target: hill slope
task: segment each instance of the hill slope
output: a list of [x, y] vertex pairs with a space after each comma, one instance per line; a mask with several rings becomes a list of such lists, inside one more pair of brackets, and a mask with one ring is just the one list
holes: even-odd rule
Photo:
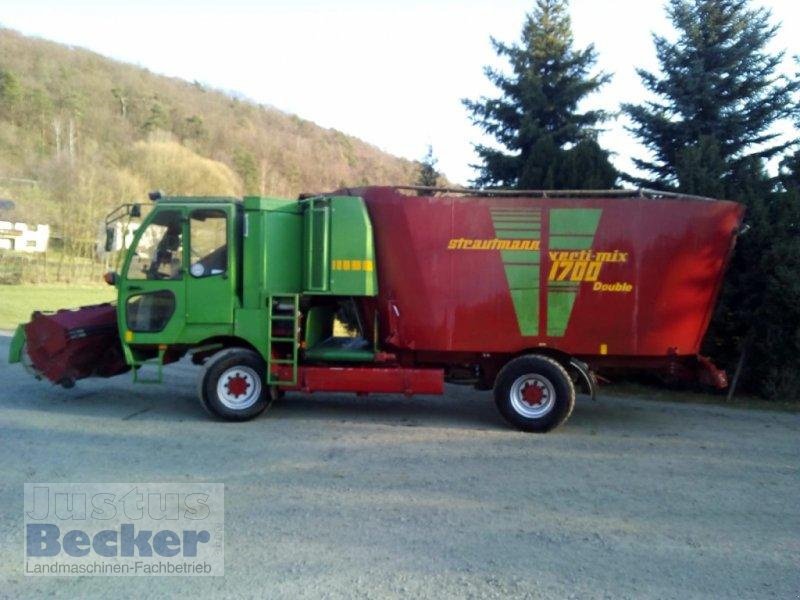
[[147, 190], [158, 188], [173, 194], [251, 194], [293, 196], [302, 191], [322, 191], [345, 185], [413, 182], [417, 176], [417, 163], [396, 158], [358, 139], [268, 107], [242, 100], [198, 84], [153, 74], [148, 70], [108, 59], [89, 51], [26, 36], [0, 27], [0, 198], [13, 198], [18, 205], [12, 217], [52, 223], [61, 236], [86, 239], [94, 234], [93, 224], [111, 205], [142, 199]]

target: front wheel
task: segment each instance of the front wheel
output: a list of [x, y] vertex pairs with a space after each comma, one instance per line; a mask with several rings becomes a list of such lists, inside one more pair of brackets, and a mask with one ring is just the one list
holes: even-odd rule
[[266, 369], [263, 359], [254, 351], [243, 348], [230, 348], [221, 351], [209, 358], [204, 365], [199, 382], [198, 394], [203, 405], [209, 413], [230, 421], [242, 421], [252, 419], [264, 411], [270, 404], [271, 394], [264, 381]]
[[506, 420], [519, 429], [532, 432], [547, 432], [562, 424], [570, 415], [575, 405], [575, 391], [573, 383], [564, 367], [556, 361], [548, 357], [536, 355], [518, 357], [506, 364], [500, 372], [495, 383], [494, 394], [496, 405]]

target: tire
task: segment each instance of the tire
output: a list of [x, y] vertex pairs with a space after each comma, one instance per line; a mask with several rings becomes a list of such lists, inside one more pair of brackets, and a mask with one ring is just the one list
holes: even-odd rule
[[510, 424], [524, 431], [543, 433], [556, 428], [568, 419], [574, 407], [576, 394], [573, 383], [564, 367], [553, 359], [538, 355], [527, 355], [515, 359], [506, 364], [500, 372], [495, 382], [494, 393], [495, 401], [499, 411]]
[[202, 405], [211, 415], [230, 421], [245, 421], [256, 417], [271, 405], [271, 397], [269, 389], [265, 382], [266, 367], [263, 359], [254, 351], [243, 348], [230, 348], [221, 351], [209, 358], [203, 366], [198, 383], [198, 395]]

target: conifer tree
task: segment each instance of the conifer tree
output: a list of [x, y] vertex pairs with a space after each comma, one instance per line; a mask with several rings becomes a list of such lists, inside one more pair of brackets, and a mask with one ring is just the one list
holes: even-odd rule
[[500, 90], [500, 97], [463, 101], [474, 123], [495, 139], [500, 148], [479, 144], [474, 146], [483, 164], [476, 165], [480, 173], [475, 181], [476, 185], [524, 188], [607, 188], [615, 183], [617, 175], [605, 152], [596, 142], [597, 127], [609, 117], [600, 110], [579, 111], [579, 104], [609, 80], [609, 74], [593, 73], [596, 62], [596, 52], [592, 46], [582, 49], [574, 48], [567, 0], [537, 0], [534, 10], [527, 15], [519, 43], [508, 45], [491, 38], [497, 55], [508, 60], [510, 75], [490, 67], [485, 68], [486, 77]]
[[746, 221], [750, 231], [740, 236], [703, 349], [731, 373], [743, 357], [740, 383], [747, 389], [768, 397], [778, 397], [800, 383], [798, 359], [800, 344], [796, 306], [800, 306], [800, 289], [795, 282], [798, 265], [797, 204], [795, 192], [776, 190], [776, 181], [765, 172], [764, 160], [783, 153], [792, 142], [781, 141], [771, 128], [777, 121], [789, 117], [796, 108], [792, 97], [800, 88], [800, 81], [777, 74], [784, 55], [766, 50], [777, 31], [766, 9], [753, 7], [750, 0], [668, 0], [667, 12], [678, 34], [674, 41], [654, 35], [659, 72], [638, 71], [641, 79], [655, 100], [622, 106], [632, 123], [630, 130], [644, 143], [653, 157], [634, 161], [646, 175], [634, 181], [651, 186], [739, 201], [747, 207]]
[[434, 156], [432, 146], [429, 145], [426, 154], [419, 165], [419, 173], [417, 181], [417, 185], [425, 187], [436, 187], [439, 177], [439, 173], [436, 168], [438, 161]]
[[776, 74], [784, 53], [770, 54], [766, 48], [779, 29], [770, 23], [770, 12], [763, 8], [753, 8], [749, 0], [668, 0], [667, 13], [678, 33], [675, 41], [654, 34], [659, 73], [638, 69], [642, 82], [655, 99], [641, 104], [624, 104], [623, 110], [633, 122], [630, 129], [652, 153], [652, 159], [634, 159], [636, 166], [648, 175], [634, 181], [658, 187], [676, 187], [683, 191], [699, 194], [732, 196], [736, 191], [736, 180], [730, 181], [738, 167], [755, 159], [766, 159], [782, 152], [790, 142], [781, 142], [770, 128], [773, 123], [790, 115], [793, 92], [800, 90], [800, 82]]

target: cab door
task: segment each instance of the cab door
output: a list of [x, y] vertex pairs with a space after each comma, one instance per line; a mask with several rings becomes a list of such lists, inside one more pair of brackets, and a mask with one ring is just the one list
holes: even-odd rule
[[197, 325], [222, 325], [232, 326], [234, 308], [236, 300], [235, 254], [234, 235], [235, 216], [233, 203], [192, 208], [188, 215], [188, 270], [186, 278], [186, 322], [191, 327]]
[[126, 342], [136, 345], [167, 344], [178, 341], [185, 326], [185, 275], [186, 271], [184, 243], [187, 227], [185, 210], [181, 208], [155, 209], [137, 234], [134, 251], [127, 258], [119, 285], [119, 326]]

